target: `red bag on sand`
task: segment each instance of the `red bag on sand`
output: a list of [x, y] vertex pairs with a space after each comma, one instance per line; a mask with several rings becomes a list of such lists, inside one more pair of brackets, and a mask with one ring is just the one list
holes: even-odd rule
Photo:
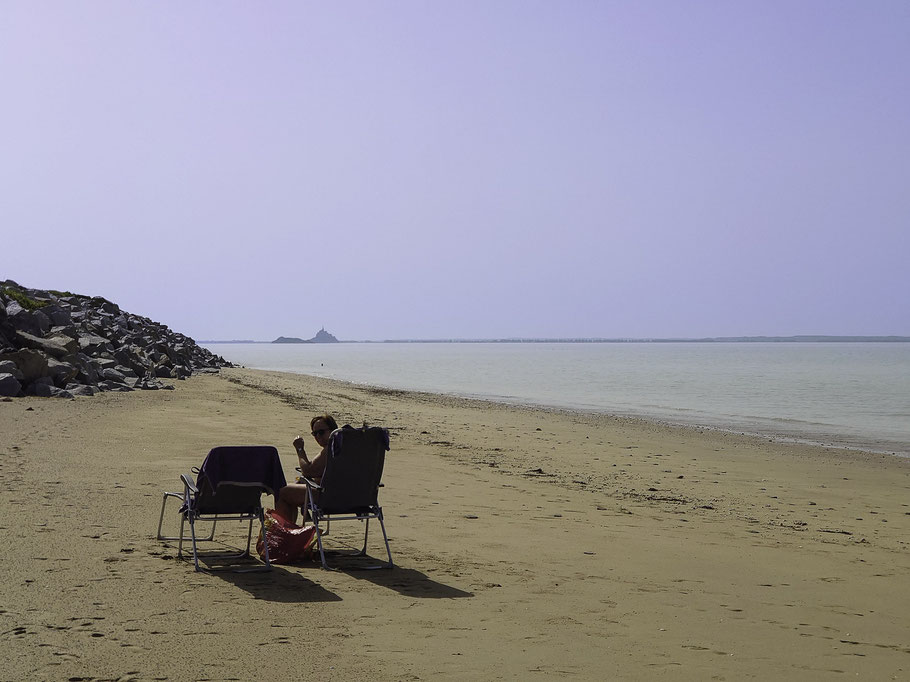
[[[265, 523], [270, 563], [285, 564], [312, 558], [313, 554], [311, 548], [316, 536], [316, 529], [315, 525], [299, 526], [285, 519], [273, 510], [267, 510], [265, 516]], [[256, 547], [260, 557], [264, 560], [264, 545], [261, 532]]]

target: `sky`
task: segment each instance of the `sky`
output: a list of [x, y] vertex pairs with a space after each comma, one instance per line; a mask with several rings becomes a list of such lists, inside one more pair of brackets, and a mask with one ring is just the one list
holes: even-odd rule
[[291, 2], [105, 1], [54, 3], [1, 0], [0, 10], [0, 281], [101, 296], [199, 340], [311, 338], [322, 326], [342, 340], [545, 337], [653, 338], [799, 334], [910, 335], [910, 4], [904, 0], [772, 0], [763, 2], [526, 0]]

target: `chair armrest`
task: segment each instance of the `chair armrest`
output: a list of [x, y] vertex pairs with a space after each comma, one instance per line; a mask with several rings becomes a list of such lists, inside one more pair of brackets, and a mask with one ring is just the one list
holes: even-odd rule
[[182, 474], [180, 479], [184, 482], [185, 490], [194, 495], [198, 494], [199, 491], [194, 482], [192, 478], [191, 474]]
[[314, 481], [305, 477], [301, 477], [304, 482], [308, 487], [313, 489], [322, 490], [322, 486]]

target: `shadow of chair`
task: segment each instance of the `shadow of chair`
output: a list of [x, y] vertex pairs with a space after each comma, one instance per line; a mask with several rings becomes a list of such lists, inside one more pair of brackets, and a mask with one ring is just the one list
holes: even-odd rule
[[342, 601], [342, 597], [311, 580], [304, 575], [289, 568], [273, 564], [269, 574], [249, 572], [218, 572], [217, 576], [250, 594], [254, 599], [277, 603], [294, 604], [336, 602]]
[[462, 590], [436, 581], [417, 569], [405, 568], [397, 564], [394, 572], [378, 571], [366, 571], [355, 568], [339, 569], [346, 574], [398, 592], [404, 596], [427, 599], [448, 599], [473, 597], [474, 593]]

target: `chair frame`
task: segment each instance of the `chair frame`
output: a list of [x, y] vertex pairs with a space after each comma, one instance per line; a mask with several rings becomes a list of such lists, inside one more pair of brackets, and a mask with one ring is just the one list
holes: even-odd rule
[[[178, 560], [183, 558], [183, 544], [185, 537], [185, 524], [189, 522], [194, 565], [196, 571], [231, 570], [235, 572], [255, 572], [272, 570], [268, 554], [267, 531], [264, 521], [264, 512], [261, 504], [249, 512], [227, 513], [208, 513], [197, 511], [194, 503], [201, 492], [190, 474], [182, 474], [180, 478], [185, 486], [183, 492], [164, 492], [157, 534], [157, 540], [178, 541]], [[222, 559], [238, 559], [251, 557], [251, 545], [253, 522], [259, 520], [264, 546], [264, 565], [245, 569], [217, 569], [200, 566], [197, 544], [201, 542], [213, 541], [217, 522], [229, 520], [249, 521], [247, 545], [245, 550], [237, 554], [226, 552], [215, 553], [207, 552], [204, 557]], [[162, 525], [168, 498], [182, 499], [180, 534], [175, 536], [162, 535]], [[196, 521], [212, 522], [211, 532], [207, 537], [199, 537], [196, 533]], [[236, 484], [221, 484], [236, 487], [249, 487]], [[198, 475], [199, 469], [194, 467], [192, 471]]]
[[[366, 556], [369, 528], [369, 521], [372, 517], [379, 521], [388, 557], [388, 563], [384, 566], [379, 566], [371, 568], [393, 568], [394, 564], [392, 559], [381, 506], [371, 506], [367, 513], [328, 513], [319, 508], [314, 501], [313, 493], [325, 489], [321, 485], [303, 476], [302, 481], [306, 484], [308, 491], [308, 508], [312, 521], [316, 527], [316, 537], [323, 569], [330, 569], [326, 561], [322, 537], [328, 535], [331, 521], [359, 520], [365, 522], [365, 531], [362, 549], [355, 556]], [[320, 523], [324, 521], [326, 526], [324, 532], [320, 527]], [[379, 487], [384, 487], [380, 482]]]

